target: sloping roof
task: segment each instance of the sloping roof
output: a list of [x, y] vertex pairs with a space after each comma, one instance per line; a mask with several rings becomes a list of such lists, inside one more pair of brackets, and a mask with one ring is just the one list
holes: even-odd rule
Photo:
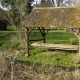
[[47, 8], [37, 8], [33, 9], [31, 13], [27, 16], [23, 23], [24, 26], [29, 27], [39, 27], [54, 28], [59, 27], [64, 28], [66, 27], [71, 28], [80, 28], [80, 7], [61, 7], [63, 8], [59, 7], [55, 8], [53, 7], [49, 7]]

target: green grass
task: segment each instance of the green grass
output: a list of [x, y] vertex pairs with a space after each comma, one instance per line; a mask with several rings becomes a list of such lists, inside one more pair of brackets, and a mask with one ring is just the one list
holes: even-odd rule
[[[76, 36], [71, 32], [66, 32], [63, 30], [53, 30], [49, 32], [46, 36], [46, 42], [48, 43], [61, 44], [71, 44], [75, 45], [78, 44], [78, 40]], [[18, 34], [18, 31], [0, 31], [0, 48], [2, 49], [8, 49], [11, 45], [11, 38], [14, 34], [15, 37], [17, 32]], [[35, 40], [36, 39], [41, 39], [42, 37], [39, 31], [35, 30], [33, 30], [30, 36], [30, 39], [34, 40], [33, 39]], [[36, 49], [32, 48], [32, 52], [31, 53], [35, 51], [36, 52], [40, 50], [38, 49]], [[14, 44], [18, 42], [19, 40], [18, 41], [14, 40], [13, 42], [13, 46], [16, 46]], [[22, 31], [21, 31], [22, 33], [24, 32]], [[40, 40], [39, 42], [41, 42]], [[32, 43], [32, 42], [31, 41], [31, 43]], [[3, 47], [4, 47], [5, 48], [3, 48]], [[34, 50], [33, 51], [33, 49], [34, 49]], [[42, 50], [41, 49], [41, 51], [42, 51]], [[44, 50], [43, 49], [43, 51], [44, 51]]]
[[[71, 32], [66, 32], [63, 30], [51, 30], [46, 36], [46, 42], [48, 43], [61, 44], [65, 44], [78, 45], [78, 38]], [[46, 51], [48, 51], [48, 49], [35, 47], [30, 47], [30, 54], [36, 54]], [[31, 34], [30, 38], [33, 39], [37, 39], [41, 38], [41, 35], [38, 31], [34, 30]], [[40, 40], [39, 42], [41, 42]]]
[[6, 50], [10, 48], [14, 49], [15, 47], [15, 50], [20, 43], [19, 40], [15, 39], [15, 41], [13, 37], [15, 37], [17, 32], [13, 31], [0, 31], [0, 50]]
[[[77, 55], [74, 53], [70, 53], [72, 54], [68, 53], [56, 52], [55, 54], [51, 54], [49, 51], [47, 56], [47, 53], [41, 54], [43, 53], [39, 54], [33, 55], [27, 58], [22, 56], [19, 56], [15, 59], [19, 60], [31, 62], [36, 63], [43, 64], [47, 64], [57, 66], [61, 66], [66, 67], [75, 68], [76, 67], [76, 63], [75, 65], [73, 58], [75, 58], [73, 57]], [[78, 66], [80, 66], [79, 63]]]
[[[50, 42], [58, 44], [78, 44], [78, 40], [76, 36], [72, 33], [71, 32], [59, 31], [54, 31], [52, 32], [47, 35], [47, 40], [48, 38], [47, 42], [50, 43]], [[49, 35], [50, 35], [50, 36], [49, 37]]]
[[[73, 59], [76, 55], [76, 53], [72, 53], [64, 52], [64, 53], [60, 51], [60, 52], [57, 53], [56, 51], [56, 54], [51, 55], [47, 55], [47, 53], [49, 50], [48, 49], [35, 47], [30, 47], [30, 57], [27, 58], [22, 56], [17, 57], [18, 60], [27, 61], [31, 62], [40, 63], [40, 64], [43, 63], [52, 65], [61, 66], [72, 67], [76, 67], [76, 63], [75, 65]], [[50, 32], [49, 32], [46, 37], [46, 41], [47, 43], [62, 44], [70, 44], [77, 45], [78, 44], [78, 40], [76, 36], [71, 32], [66, 32], [63, 30], [54, 30]], [[35, 30], [36, 31], [33, 31], [30, 38], [35, 39], [39, 39], [41, 36], [39, 32]], [[51, 52], [48, 53], [51, 54]], [[44, 53], [46, 54], [41, 54]]]
[[[50, 54], [55, 51], [49, 51], [49, 50], [44, 48], [32, 47], [30, 45], [30, 56], [27, 58], [23, 56], [19, 56], [15, 59], [19, 60], [33, 62], [41, 64], [42, 63], [53, 65], [59, 66], [74, 67], [77, 65], [75, 63], [74, 65], [74, 61], [73, 59], [76, 55], [76, 53], [63, 52], [59, 51], [60, 52], [55, 52], [55, 54]], [[71, 44], [76, 45], [78, 44], [78, 40], [76, 36], [71, 32], [66, 32], [63, 30], [53, 30], [49, 32], [46, 36], [46, 41], [47, 43], [62, 44]], [[12, 41], [14, 43], [11, 43], [11, 37], [14, 33], [15, 36], [15, 31], [1, 31], [0, 34], [0, 50], [4, 50], [4, 49], [6, 50], [12, 47], [12, 49], [18, 49], [18, 46], [20, 43], [18, 40]], [[40, 33], [36, 30], [33, 30], [30, 36], [30, 39], [38, 39], [42, 38]], [[79, 63], [78, 66], [80, 66]], [[48, 53], [49, 55], [46, 54]], [[39, 42], [41, 42], [40, 40]]]
[[[72, 45], [78, 44], [78, 40], [76, 36], [71, 32], [66, 32], [63, 30], [53, 30], [49, 32], [46, 36], [46, 42], [49, 43], [62, 44], [74, 44]], [[32, 32], [30, 38], [35, 39], [40, 39], [41, 38], [41, 34], [37, 31], [36, 30]]]

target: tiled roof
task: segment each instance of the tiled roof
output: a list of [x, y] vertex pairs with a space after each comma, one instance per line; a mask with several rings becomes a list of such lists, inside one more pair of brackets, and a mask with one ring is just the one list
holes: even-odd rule
[[37, 8], [33, 9], [31, 13], [27, 16], [26, 15], [26, 19], [23, 21], [23, 25], [27, 27], [39, 27], [54, 28], [58, 28], [56, 27], [61, 28], [67, 28], [65, 27], [72, 28], [80, 28], [80, 7], [56, 7], [58, 8], [51, 7], [47, 7], [45, 8]]

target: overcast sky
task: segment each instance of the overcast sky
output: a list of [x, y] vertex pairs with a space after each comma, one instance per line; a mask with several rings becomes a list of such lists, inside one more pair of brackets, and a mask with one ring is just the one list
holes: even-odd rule
[[0, 8], [5, 9], [3, 10], [7, 10], [7, 8], [3, 8], [1, 4], [1, 1], [0, 4]]
[[37, 4], [40, 3], [41, 0], [34, 0], [34, 3], [32, 4], [36, 4], [37, 1]]
[[[37, 4], [40, 3], [41, 0], [34, 0], [34, 3], [33, 4], [36, 4], [37, 1]], [[7, 8], [6, 7], [4, 8], [2, 7], [2, 5], [0, 4], [0, 8], [4, 9], [4, 10], [7, 10]], [[10, 6], [8, 8], [10, 7]], [[1, 2], [0, 2], [1, 3]]]
[[[37, 1], [37, 4], [39, 4], [41, 0], [34, 0], [33, 5], [36, 4]], [[9, 10], [6, 7], [4, 8], [1, 6], [1, 4], [0, 4], [0, 7], [5, 10]], [[54, 0], [54, 4], [55, 4], [55, 6], [57, 6], [57, 4], [56, 4], [56, 0]], [[79, 2], [79, 0], [76, 0], [77, 2]], [[66, 0], [64, 1], [65, 2], [65, 1], [69, 1], [69, 0]], [[10, 8], [10, 6], [7, 7]], [[67, 6], [68, 4], [66, 4]], [[2, 3], [0, 2], [0, 3]], [[1, 0], [0, 0], [1, 1]]]

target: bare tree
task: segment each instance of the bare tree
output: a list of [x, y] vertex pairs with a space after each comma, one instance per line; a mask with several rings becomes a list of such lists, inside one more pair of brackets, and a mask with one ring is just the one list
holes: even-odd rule
[[54, 7], [63, 6], [63, 4], [64, 0], [42, 0], [41, 3], [44, 7], [45, 6], [52, 7], [50, 6]]
[[80, 2], [80, 0], [41, 0], [41, 7], [54, 7], [65, 6], [69, 6], [78, 5]]
[[13, 26], [15, 30], [20, 30], [22, 28], [21, 25], [22, 22], [26, 15], [31, 11], [32, 7], [31, 4], [33, 3], [30, 3], [34, 0], [12, 0], [10, 1], [6, 0], [2, 0], [2, 5], [7, 7], [9, 4], [11, 7], [11, 9], [7, 11], [6, 15], [7, 13], [7, 17], [6, 17], [8, 21], [11, 25], [12, 26]]

